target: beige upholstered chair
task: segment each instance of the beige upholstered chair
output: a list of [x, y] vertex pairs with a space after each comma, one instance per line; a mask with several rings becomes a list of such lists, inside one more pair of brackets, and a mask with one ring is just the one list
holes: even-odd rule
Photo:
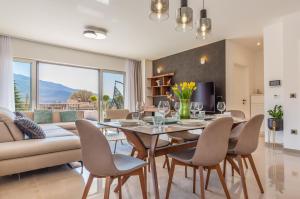
[[88, 194], [90, 187], [94, 177], [99, 178], [106, 178], [104, 199], [109, 199], [110, 187], [111, 183], [114, 178], [118, 178], [119, 192], [119, 198], [123, 197], [122, 196], [121, 189], [121, 177], [131, 175], [137, 175], [139, 176], [142, 189], [143, 197], [145, 199], [147, 198], [146, 191], [146, 182], [144, 176], [144, 169], [147, 163], [137, 158], [119, 154], [112, 155], [109, 144], [104, 135], [91, 123], [85, 120], [76, 120], [76, 126], [79, 132], [82, 150], [82, 156], [84, 165], [90, 173], [89, 178], [84, 191], [82, 198], [86, 198]]
[[246, 117], [245, 118], [245, 113], [243, 111], [237, 110], [227, 110], [227, 112], [230, 112], [232, 117], [240, 118], [245, 119]]
[[[261, 193], [264, 193], [263, 187], [259, 178], [252, 155], [251, 154], [257, 149], [259, 137], [260, 128], [264, 118], [264, 115], [257, 115], [253, 117], [250, 120], [242, 126], [240, 128], [240, 132], [237, 140], [236, 143], [230, 143], [226, 158], [232, 165], [233, 167], [237, 168], [241, 177], [242, 184], [245, 198], [248, 198], [246, 183], [242, 161], [242, 158], [247, 158], [249, 161], [257, 182], [260, 189]], [[238, 163], [238, 167], [236, 164], [232, 159], [236, 159]], [[225, 168], [226, 170], [226, 166], [225, 164]]]
[[[190, 149], [183, 151], [175, 153], [169, 154], [169, 156], [172, 160], [166, 196], [166, 199], [168, 199], [170, 191], [172, 180], [175, 168], [175, 165], [180, 165], [193, 167], [195, 172], [198, 167], [200, 175], [200, 182], [201, 198], [204, 199], [204, 179], [203, 174], [204, 168], [210, 169], [216, 169], [224, 190], [228, 199], [230, 196], [225, 182], [222, 173], [219, 163], [224, 160], [226, 156], [226, 152], [228, 148], [228, 141], [231, 130], [233, 123], [233, 119], [228, 117], [218, 119], [207, 126], [199, 138], [197, 145], [195, 149]], [[193, 191], [195, 194], [195, 180], [193, 186]]]

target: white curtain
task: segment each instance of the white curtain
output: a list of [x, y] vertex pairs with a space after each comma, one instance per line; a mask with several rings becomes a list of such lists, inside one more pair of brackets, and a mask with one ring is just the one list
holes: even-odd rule
[[136, 102], [141, 101], [142, 99], [142, 84], [141, 63], [140, 61], [132, 60], [127, 60], [126, 63], [126, 87], [125, 106], [130, 112], [135, 111], [136, 107]]
[[13, 80], [14, 82], [13, 75], [13, 61], [11, 49], [11, 39], [7, 36], [1, 36], [0, 34], [0, 107], [3, 107], [9, 109], [10, 111], [14, 111], [15, 109], [14, 94], [14, 87]]

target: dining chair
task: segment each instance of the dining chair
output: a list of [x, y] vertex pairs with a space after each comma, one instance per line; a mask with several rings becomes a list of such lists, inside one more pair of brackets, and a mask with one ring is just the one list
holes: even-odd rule
[[[242, 125], [243, 127], [243, 123], [233, 128], [232, 133], [231, 131], [229, 142], [236, 142], [236, 137], [238, 137], [238, 135], [240, 131], [239, 131], [241, 127]], [[227, 110], [227, 112], [230, 112], [232, 117], [243, 119], [246, 119], [245, 113], [243, 111], [239, 110]], [[248, 169], [248, 164], [246, 158], [242, 158], [243, 161], [245, 165], [246, 169]], [[233, 166], [231, 170], [232, 172], [232, 176], [234, 176], [234, 171]], [[224, 167], [226, 166], [226, 162], [224, 162]], [[225, 178], [225, 171], [223, 171], [224, 176]]]
[[[260, 130], [264, 117], [264, 115], [260, 114], [253, 117], [246, 123], [240, 127], [240, 132], [237, 140], [236, 143], [231, 142], [229, 145], [228, 151], [226, 156], [226, 160], [227, 160], [231, 163], [233, 167], [237, 168], [241, 177], [241, 180], [244, 194], [244, 198], [248, 199], [248, 194], [247, 190], [246, 181], [242, 160], [242, 158], [247, 158], [249, 161], [261, 193], [264, 193], [263, 187], [260, 180], [254, 161], [252, 155], [252, 153], [256, 151], [258, 145], [259, 135]], [[236, 159], [238, 163], [238, 165], [232, 160]], [[225, 168], [226, 170], [226, 165]]]
[[232, 117], [240, 118], [245, 119], [246, 117], [244, 112], [240, 110], [226, 110], [226, 112], [230, 112]]
[[121, 176], [129, 176], [138, 175], [139, 177], [142, 191], [143, 199], [147, 199], [146, 188], [146, 181], [143, 174], [147, 172], [145, 168], [147, 164], [145, 161], [129, 156], [118, 154], [112, 154], [109, 144], [102, 132], [99, 132], [99, 129], [94, 125], [88, 121], [84, 120], [76, 120], [76, 126], [78, 130], [81, 143], [82, 155], [83, 163], [85, 167], [90, 173], [89, 177], [82, 196], [83, 199], [86, 199], [93, 180], [93, 178], [105, 178], [105, 188], [104, 199], [108, 199], [110, 192], [110, 188], [112, 181], [116, 178], [118, 179], [119, 193], [119, 198], [122, 198], [121, 183]]
[[[216, 120], [210, 123], [203, 131], [198, 140], [196, 148], [169, 154], [168, 157], [172, 158], [171, 167], [169, 174], [169, 177], [166, 195], [166, 199], [170, 198], [169, 197], [172, 182], [175, 168], [176, 165], [188, 166], [193, 168], [194, 170], [199, 169], [200, 179], [200, 187], [201, 193], [200, 198], [203, 199], [205, 198], [204, 187], [204, 177], [203, 173], [205, 168], [210, 169], [215, 169], [217, 172], [221, 183], [227, 198], [230, 198], [230, 196], [224, 179], [222, 173], [220, 166], [220, 162], [224, 160], [226, 156], [226, 152], [228, 148], [228, 141], [231, 130], [233, 123], [233, 119], [229, 117], [225, 117]], [[195, 193], [195, 181], [193, 181], [193, 193]]]

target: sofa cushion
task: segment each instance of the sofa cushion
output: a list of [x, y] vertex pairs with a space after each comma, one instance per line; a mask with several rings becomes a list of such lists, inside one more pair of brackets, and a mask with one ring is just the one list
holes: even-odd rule
[[50, 129], [45, 131], [46, 136], [47, 138], [54, 137], [72, 136], [74, 136], [74, 132], [73, 134], [72, 132], [61, 128], [56, 128], [58, 129]]
[[61, 113], [60, 111], [60, 116], [61, 122], [74, 122], [78, 119], [77, 116], [77, 112], [75, 111], [62, 111]]
[[81, 148], [80, 143], [79, 137], [77, 136], [66, 136], [62, 137], [54, 137], [43, 139], [38, 139], [24, 140], [12, 142], [1, 143], [0, 158], [0, 160], [5, 160], [32, 156], [45, 154], [58, 152], [72, 150]]
[[5, 142], [9, 142], [14, 141], [13, 137], [11, 135], [9, 130], [7, 126], [4, 122], [0, 122], [0, 143]]
[[42, 139], [46, 138], [46, 136], [42, 128], [37, 124], [33, 121], [27, 118], [23, 117], [24, 118], [18, 118], [14, 121], [17, 126], [18, 126], [21, 131], [31, 139]]
[[4, 122], [6, 124], [8, 129], [9, 129], [10, 133], [14, 140], [22, 140], [24, 139], [24, 135], [21, 131], [16, 125], [14, 122], [14, 121], [16, 117], [14, 113], [4, 108], [0, 108], [0, 121]]
[[76, 130], [77, 129], [76, 126], [75, 122], [63, 122], [59, 123], [54, 123], [54, 125], [56, 125], [64, 129], [69, 130]]
[[35, 110], [34, 113], [34, 121], [39, 124], [50, 123], [52, 123], [52, 111], [44, 110]]

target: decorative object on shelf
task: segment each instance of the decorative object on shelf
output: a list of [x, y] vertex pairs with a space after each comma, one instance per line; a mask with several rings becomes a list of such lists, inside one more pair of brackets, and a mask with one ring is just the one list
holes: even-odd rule
[[273, 109], [268, 110], [268, 114], [272, 117], [270, 118], [268, 118], [268, 127], [270, 130], [281, 131], [283, 130], [283, 115], [282, 106], [280, 105], [275, 105]]
[[212, 28], [212, 24], [211, 19], [207, 17], [207, 11], [204, 6], [205, 2], [205, 0], [203, 0], [203, 8], [200, 12], [200, 18], [197, 25], [196, 34], [198, 39], [200, 38], [205, 39], [207, 35], [208, 34], [210, 33]]
[[161, 80], [156, 80], [157, 86], [161, 86]]
[[169, 15], [169, 0], [151, 0], [150, 8], [150, 12], [149, 17], [151, 20], [160, 22], [168, 19]]
[[[176, 11], [176, 25], [175, 30], [185, 32], [193, 29], [193, 9], [189, 7], [188, 6], [188, 0], [180, 0], [180, 4], [181, 6]], [[152, 20], [160, 22], [161, 21], [168, 19], [169, 15], [169, 0], [150, 0], [150, 13], [149, 18]], [[199, 38], [206, 39], [206, 36], [211, 32], [212, 26], [212, 21], [211, 19], [207, 17], [207, 11], [204, 6], [205, 2], [203, 1], [203, 7], [201, 11], [200, 12], [200, 18], [197, 24], [196, 33], [196, 38]]]
[[180, 83], [179, 86], [176, 83], [172, 88], [174, 94], [180, 101], [180, 111], [179, 109], [181, 119], [189, 119], [190, 117], [190, 101], [193, 91], [197, 90], [195, 82], [182, 82], [184, 83]]
[[170, 78], [167, 82], [167, 85], [171, 85], [171, 80]]
[[176, 24], [177, 24], [175, 28], [176, 31], [180, 31], [184, 32], [188, 30], [192, 30], [193, 26], [193, 9], [189, 7], [188, 6], [188, 0], [181, 0], [181, 7], [177, 9], [176, 14]]

